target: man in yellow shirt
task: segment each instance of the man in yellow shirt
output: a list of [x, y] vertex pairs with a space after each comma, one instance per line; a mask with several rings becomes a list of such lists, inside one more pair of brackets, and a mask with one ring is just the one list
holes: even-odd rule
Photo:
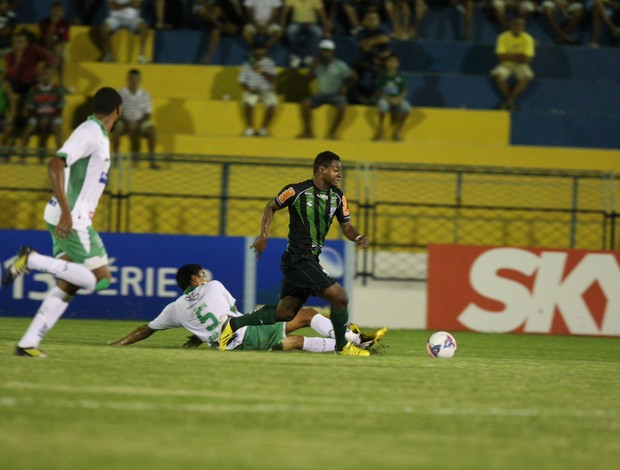
[[[302, 62], [307, 66], [311, 65], [314, 57], [318, 51], [318, 44], [322, 37], [331, 37], [330, 32], [331, 28], [321, 0], [285, 0], [283, 12], [281, 16], [281, 24], [283, 31], [286, 27], [286, 33], [289, 41], [291, 53], [289, 60], [291, 68], [298, 68]], [[290, 22], [287, 28], [286, 25], [290, 16]]]
[[[501, 108], [508, 110], [514, 109], [515, 101], [518, 96], [522, 94], [534, 77], [530, 64], [535, 54], [534, 38], [524, 31], [526, 25], [522, 18], [514, 18], [510, 24], [510, 29], [499, 35], [496, 42], [496, 54], [500, 63], [491, 72], [504, 98]], [[514, 87], [510, 86], [509, 80], [513, 76], [518, 80]]]

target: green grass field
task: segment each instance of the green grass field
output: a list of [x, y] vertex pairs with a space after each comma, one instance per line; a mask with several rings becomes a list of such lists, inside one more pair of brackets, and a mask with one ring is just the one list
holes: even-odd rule
[[227, 352], [180, 349], [186, 335], [180, 330], [160, 332], [140, 344], [120, 349], [104, 346], [138, 326], [136, 322], [61, 320], [42, 345], [50, 357], [40, 360], [12, 356], [14, 345], [31, 319], [0, 318], [0, 469], [83, 469], [272, 468], [277, 469], [320, 468], [451, 468], [466, 469], [613, 468], [620, 459], [620, 339], [455, 333], [459, 348], [453, 360], [429, 359], [424, 348], [428, 331], [389, 331], [382, 353], [369, 358], [341, 357], [331, 354], [264, 352]]

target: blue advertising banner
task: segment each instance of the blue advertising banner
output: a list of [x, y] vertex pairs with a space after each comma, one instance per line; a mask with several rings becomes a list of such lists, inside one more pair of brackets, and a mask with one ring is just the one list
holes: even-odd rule
[[[287, 244], [287, 239], [273, 238], [268, 240], [266, 249], [256, 263], [256, 304], [277, 304], [279, 297], [282, 276], [280, 266], [280, 260]], [[342, 285], [348, 288], [345, 281], [346, 268], [344, 248], [346, 242], [335, 240], [328, 240], [323, 248], [320, 258], [321, 265], [330, 275]], [[315, 307], [323, 307], [328, 304], [318, 297], [310, 297], [306, 304]]]
[[[150, 320], [160, 313], [163, 307], [181, 294], [176, 284], [175, 275], [178, 267], [190, 263], [200, 264], [208, 271], [209, 277], [221, 281], [236, 299], [238, 308], [244, 311], [244, 262], [246, 254], [246, 240], [241, 237], [223, 237], [103, 233], [101, 237], [106, 247], [110, 261], [112, 283], [107, 290], [87, 295], [77, 294], [63, 318], [100, 318], [142, 320]], [[56, 283], [50, 274], [34, 272], [27, 275], [18, 277], [11, 286], [0, 290], [0, 316], [34, 316], [47, 291]], [[15, 255], [20, 245], [28, 245], [42, 254], [51, 255], [51, 239], [49, 233], [42, 231], [0, 230], [0, 275]], [[277, 276], [280, 271], [277, 267], [272, 275]]]

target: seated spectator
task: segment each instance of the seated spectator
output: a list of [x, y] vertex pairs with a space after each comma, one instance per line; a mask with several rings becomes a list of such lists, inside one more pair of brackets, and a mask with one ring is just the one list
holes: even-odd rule
[[506, 30], [510, 28], [507, 13], [509, 10], [512, 14], [521, 18], [526, 22], [528, 15], [536, 11], [536, 3], [532, 0], [492, 0], [491, 5], [496, 21], [500, 24], [502, 28]]
[[56, 58], [56, 67], [58, 78], [58, 84], [64, 88], [64, 62], [65, 46], [69, 39], [69, 33], [70, 25], [64, 18], [65, 13], [63, 4], [57, 1], [52, 4], [50, 16], [42, 20], [39, 24], [39, 45]]
[[39, 67], [43, 64], [49, 67], [55, 67], [55, 57], [34, 43], [34, 35], [29, 31], [25, 29], [20, 29], [13, 37], [13, 43], [12, 50], [6, 56], [6, 66], [5, 77], [11, 85], [13, 92], [18, 96], [18, 102], [16, 118], [14, 123], [19, 129], [24, 123], [23, 114], [26, 97], [31, 87], [35, 85], [38, 79]]
[[[247, 61], [243, 64], [240, 75], [239, 81], [243, 88], [242, 100], [244, 104], [244, 115], [246, 127], [244, 134], [246, 136], [253, 136], [255, 135], [264, 137], [269, 135], [268, 129], [274, 115], [278, 100], [273, 88], [276, 77], [276, 67], [274, 61], [270, 58], [266, 56], [266, 47], [261, 43], [256, 43], [253, 47]], [[266, 108], [262, 126], [257, 133], [254, 128], [253, 117], [254, 109], [259, 102], [262, 102]]]
[[270, 48], [282, 37], [282, 29], [278, 21], [279, 14], [282, 4], [281, 0], [245, 0], [244, 5], [246, 12], [247, 22], [243, 29], [243, 37], [248, 45], [252, 45], [258, 40], [264, 42], [266, 49]]
[[541, 7], [552, 29], [557, 36], [559, 42], [566, 44], [578, 44], [578, 41], [570, 35], [580, 23], [584, 12], [583, 4], [578, 0], [546, 0], [542, 2]]
[[369, 10], [363, 18], [362, 27], [357, 35], [357, 42], [359, 55], [354, 65], [354, 69], [358, 80], [354, 89], [354, 94], [353, 99], [362, 104], [371, 104], [375, 91], [375, 84], [378, 72], [382, 66], [384, 60], [389, 53], [389, 43], [390, 39], [387, 31], [381, 26], [379, 13], [375, 10]]
[[344, 117], [347, 104], [347, 92], [354, 79], [354, 73], [346, 63], [335, 58], [335, 43], [329, 39], [323, 39], [319, 45], [319, 54], [310, 68], [309, 79], [316, 79], [316, 94], [305, 99], [301, 102], [301, 113], [303, 124], [303, 130], [299, 138], [313, 138], [312, 110], [324, 104], [328, 104], [336, 107], [336, 116], [327, 137], [331, 139], [337, 138], [337, 131]]
[[[534, 77], [530, 64], [535, 54], [535, 47], [533, 37], [525, 32], [525, 21], [520, 18], [513, 18], [510, 24], [510, 30], [504, 32], [499, 35], [496, 42], [496, 54], [500, 63], [491, 72], [504, 98], [501, 108], [508, 110], [514, 109], [516, 98], [522, 94]], [[514, 87], [510, 87], [509, 80], [512, 75], [516, 77], [517, 83]]]
[[[5, 147], [10, 145], [13, 129], [13, 122], [15, 118], [17, 110], [17, 98], [10, 85], [3, 77], [0, 84], [0, 131], [1, 135], [0, 140], [0, 146]], [[5, 148], [0, 151], [0, 159], [4, 157], [8, 160], [8, 155]]]
[[148, 26], [146, 22], [140, 15], [140, 6], [141, 0], [108, 0], [109, 15], [105, 20], [101, 28], [101, 35], [100, 40], [103, 53], [102, 61], [107, 62], [113, 62], [116, 60], [112, 45], [112, 37], [119, 29], [124, 28], [139, 36], [139, 52], [138, 61], [141, 65], [147, 63], [145, 52], [146, 43], [148, 32]]
[[65, 104], [64, 91], [60, 86], [54, 83], [55, 68], [47, 67], [41, 70], [38, 83], [31, 88], [28, 94], [26, 102], [26, 110], [28, 114], [28, 119], [22, 134], [22, 146], [27, 147], [31, 137], [35, 132], [39, 137], [39, 142], [38, 147], [42, 149], [46, 147], [48, 138], [50, 134], [54, 135], [56, 148], [60, 148], [63, 142], [62, 135], [62, 114]]
[[[285, 0], [285, 6], [281, 16], [282, 29], [286, 28], [286, 32], [290, 47], [290, 67], [297, 68], [301, 65], [303, 59], [305, 65], [309, 66], [318, 51], [318, 44], [322, 36], [331, 37], [331, 28], [322, 4], [321, 0]], [[287, 29], [286, 24], [290, 14], [290, 22]], [[320, 25], [317, 23], [320, 19]]]
[[592, 47], [598, 47], [601, 33], [602, 24], [605, 24], [609, 30], [614, 43], [616, 38], [620, 37], [620, 24], [616, 25], [613, 21], [614, 14], [618, 22], [620, 22], [620, 0], [594, 0], [593, 9], [593, 25], [592, 38], [589, 45]]
[[385, 0], [340, 0], [341, 5], [347, 22], [350, 35], [356, 36], [361, 29], [362, 28], [361, 21], [367, 11], [372, 10], [377, 11], [383, 7]]
[[406, 99], [408, 91], [405, 79], [401, 71], [399, 70], [400, 64], [399, 57], [392, 53], [385, 60], [385, 66], [383, 71], [379, 73], [377, 81], [377, 106], [379, 113], [379, 119], [378, 128], [374, 140], [380, 140], [383, 138], [385, 117], [389, 113], [394, 113], [395, 124], [392, 136], [393, 140], [398, 141], [402, 140], [401, 131], [407, 117], [411, 111], [411, 106]]
[[[385, 0], [385, 9], [389, 16], [392, 27], [392, 38], [403, 40], [418, 38], [418, 29], [428, 9], [425, 0]], [[414, 14], [412, 18], [412, 5], [414, 9]]]
[[228, 0], [195, 0], [192, 9], [193, 28], [206, 29], [210, 32], [210, 36], [206, 54], [201, 61], [206, 64], [210, 63], [215, 53], [220, 39], [222, 35], [234, 35], [238, 33], [243, 23], [242, 19], [237, 17], [234, 13], [234, 9], [230, 6]]
[[135, 69], [130, 69], [127, 75], [127, 86], [118, 91], [123, 100], [123, 107], [121, 117], [116, 124], [112, 136], [112, 143], [113, 151], [118, 154], [120, 139], [123, 135], [129, 135], [131, 140], [131, 151], [136, 154], [140, 149], [140, 138], [144, 136], [147, 140], [150, 164], [151, 169], [160, 169], [154, 160], [154, 156], [156, 143], [156, 134], [154, 125], [151, 121], [152, 109], [151, 99], [149, 93], [141, 87], [141, 74], [139, 70]]
[[0, 57], [3, 57], [11, 51], [12, 43], [12, 38], [15, 27], [17, 23], [16, 14], [10, 10], [10, 2], [7, 0], [0, 0]]

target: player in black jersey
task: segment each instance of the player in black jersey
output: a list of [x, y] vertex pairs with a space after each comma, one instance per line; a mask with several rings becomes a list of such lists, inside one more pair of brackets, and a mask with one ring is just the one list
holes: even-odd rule
[[224, 349], [238, 328], [253, 324], [269, 324], [278, 321], [290, 321], [304, 304], [310, 295], [320, 297], [331, 303], [331, 319], [336, 340], [336, 350], [342, 355], [369, 355], [369, 351], [359, 348], [345, 339], [348, 317], [348, 295], [345, 289], [330, 276], [319, 264], [319, 256], [326, 236], [334, 217], [338, 220], [344, 235], [363, 249], [368, 246], [368, 239], [351, 224], [349, 210], [345, 196], [338, 186], [342, 177], [342, 164], [339, 156], [329, 151], [323, 151], [314, 159], [313, 178], [300, 183], [286, 185], [273, 200], [269, 201], [263, 212], [260, 234], [252, 246], [258, 256], [265, 250], [270, 225], [275, 212], [288, 207], [290, 218], [288, 244], [281, 260], [283, 282], [279, 302], [275, 311], [265, 308], [254, 313], [223, 321], [219, 348]]

